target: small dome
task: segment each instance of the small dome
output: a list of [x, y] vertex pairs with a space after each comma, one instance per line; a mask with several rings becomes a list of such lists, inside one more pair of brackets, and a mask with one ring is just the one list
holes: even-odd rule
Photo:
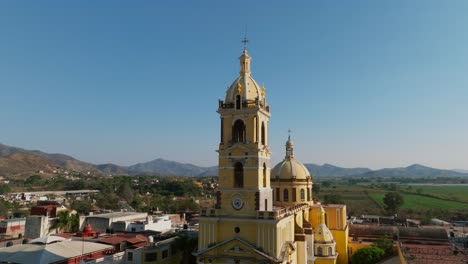
[[287, 158], [285, 159], [274, 167], [272, 171], [272, 175], [277, 178], [284, 179], [306, 179], [311, 178], [311, 176], [307, 168], [300, 162], [295, 159], [296, 158], [290, 157], [292, 158]]
[[326, 244], [333, 243], [334, 241], [332, 233], [326, 225], [322, 223], [317, 226], [314, 233], [314, 241], [317, 243]]

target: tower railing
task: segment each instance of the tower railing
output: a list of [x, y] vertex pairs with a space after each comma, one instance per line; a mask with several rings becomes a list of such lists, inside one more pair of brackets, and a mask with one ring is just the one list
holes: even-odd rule
[[[259, 108], [264, 110], [268, 112], [270, 112], [270, 106], [263, 101], [258, 99], [248, 99], [242, 101], [242, 108]], [[233, 103], [226, 103], [222, 100], [219, 100], [219, 108], [222, 109], [231, 109], [235, 108], [235, 104]]]

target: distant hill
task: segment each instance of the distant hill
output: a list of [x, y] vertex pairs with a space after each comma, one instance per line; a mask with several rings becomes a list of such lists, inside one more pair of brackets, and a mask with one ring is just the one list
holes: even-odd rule
[[117, 175], [128, 175], [128, 167], [124, 166], [114, 165], [116, 164], [107, 163], [109, 164], [102, 164], [96, 165], [96, 168], [102, 172], [106, 174]]
[[176, 176], [198, 176], [206, 172], [208, 168], [196, 166], [191, 164], [185, 164], [177, 162], [165, 160], [160, 158], [144, 163], [139, 163], [128, 167], [128, 172], [131, 174], [140, 174], [163, 175], [167, 176], [171, 175]]
[[0, 157], [0, 175], [9, 176], [18, 175], [40, 171], [51, 171], [59, 165], [43, 157], [36, 155], [28, 153], [22, 152], [18, 152], [10, 155]]
[[462, 173], [451, 170], [447, 170], [437, 169], [417, 164], [414, 164], [407, 167], [401, 168], [388, 168], [377, 170], [371, 171], [361, 174], [352, 176], [359, 177], [366, 177], [370, 178], [377, 177], [387, 178], [396, 177], [408, 177], [406, 178], [417, 177], [435, 178], [440, 177], [468, 177], [468, 173]]
[[[131, 175], [149, 175], [172, 176], [200, 177], [207, 176], [218, 176], [218, 166], [205, 167], [165, 160], [161, 158], [150, 161], [129, 166], [121, 166], [113, 164], [102, 164], [96, 165], [78, 160], [70, 156], [62, 154], [51, 154], [36, 150], [29, 150], [0, 144], [0, 176], [9, 176], [23, 174], [30, 174], [40, 170], [51, 171], [55, 168], [59, 167], [62, 169], [78, 171], [85, 173], [90, 171], [94, 174]], [[314, 177], [380, 177], [384, 178], [399, 177], [425, 177], [429, 178], [446, 177], [468, 177], [468, 173], [451, 170], [444, 170], [432, 168], [416, 164], [403, 168], [389, 168], [377, 170], [373, 170], [366, 168], [344, 168], [328, 164], [319, 165], [313, 164], [305, 164]]]
[[340, 177], [349, 176], [366, 173], [366, 172], [370, 172], [371, 170], [367, 168], [345, 168], [339, 167], [329, 164], [318, 165], [314, 164], [303, 164], [306, 166], [310, 173], [312, 173], [313, 177]]
[[[0, 144], [0, 160], [5, 159], [4, 164], [8, 164], [8, 160], [11, 155], [15, 155], [14, 158], [17, 162], [23, 162], [23, 165], [30, 164], [30, 168], [28, 171], [26, 166], [20, 166], [21, 169], [12, 167], [7, 169], [0, 170], [0, 175], [9, 175], [12, 173], [6, 173], [6, 171], [23, 171], [20, 173], [29, 173], [37, 171], [36, 168], [40, 167], [40, 162], [47, 161], [48, 164], [54, 164], [53, 168], [54, 167], [59, 167], [71, 170], [79, 171], [84, 172], [101, 173], [95, 165], [75, 159], [73, 157], [62, 154], [51, 154], [47, 153], [37, 150], [26, 150], [21, 148], [13, 147], [2, 144]], [[37, 164], [34, 164], [34, 161], [37, 161]], [[23, 155], [17, 155], [15, 154], [25, 154]], [[41, 159], [37, 158], [40, 157]]]

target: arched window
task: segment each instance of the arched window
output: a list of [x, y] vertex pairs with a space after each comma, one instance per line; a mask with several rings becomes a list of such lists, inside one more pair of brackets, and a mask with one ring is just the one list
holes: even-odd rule
[[317, 250], [317, 254], [318, 256], [322, 256], [323, 254], [322, 248], [320, 247], [318, 247]]
[[301, 201], [305, 201], [305, 193], [304, 189], [301, 189], [300, 192], [300, 197]]
[[264, 188], [267, 187], [267, 170], [265, 162], [263, 165], [263, 186]]
[[266, 145], [266, 139], [265, 126], [264, 122], [262, 122], [261, 131], [261, 141], [262, 145]]
[[224, 134], [224, 118], [221, 118], [220, 131], [221, 132], [220, 139], [221, 143], [225, 142], [224, 141], [224, 136], [223, 138]]
[[280, 189], [278, 188], [276, 188], [276, 201], [280, 201]]
[[241, 107], [241, 97], [242, 96], [238, 95], [236, 97], [236, 109], [240, 109]]
[[332, 247], [329, 247], [328, 250], [328, 256], [332, 256], [333, 254], [333, 252]]
[[243, 167], [242, 163], [238, 162], [235, 164], [234, 171], [234, 187], [237, 188], [242, 188], [243, 186], [243, 177], [244, 179]]
[[288, 189], [284, 189], [283, 196], [283, 201], [288, 201], [289, 199], [289, 194]]
[[235, 143], [240, 142], [244, 142], [245, 140], [245, 125], [243, 121], [239, 119], [237, 120], [236, 120], [232, 128], [232, 142]]

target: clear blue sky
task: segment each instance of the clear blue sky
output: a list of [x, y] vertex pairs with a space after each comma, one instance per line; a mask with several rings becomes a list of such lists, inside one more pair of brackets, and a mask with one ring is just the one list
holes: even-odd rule
[[296, 157], [304, 163], [328, 163], [349, 167], [363, 166], [373, 168], [405, 166], [415, 163], [441, 168], [468, 168], [468, 1], [460, 1], [145, 1], [104, 1], [0, 1], [0, 142], [4, 144], [56, 153], [64, 153], [92, 163], [113, 163], [125, 165], [161, 158], [200, 165], [216, 165], [219, 134], [218, 100], [224, 97], [226, 88], [238, 76], [238, 58], [242, 51], [242, 39], [247, 24], [253, 77], [267, 88], [267, 99], [272, 106], [270, 133], [273, 163], [284, 158], [284, 145], [289, 129], [293, 130]]

